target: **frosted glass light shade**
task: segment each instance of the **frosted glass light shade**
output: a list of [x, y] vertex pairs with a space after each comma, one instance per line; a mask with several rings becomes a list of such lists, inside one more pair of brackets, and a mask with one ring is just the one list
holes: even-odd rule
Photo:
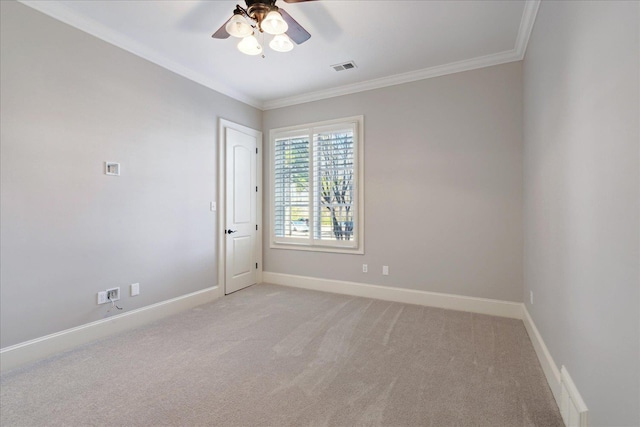
[[244, 17], [239, 14], [235, 14], [228, 22], [225, 27], [226, 31], [232, 36], [237, 37], [247, 37], [253, 33], [253, 29], [249, 24]]
[[285, 34], [279, 34], [274, 37], [269, 44], [270, 48], [276, 51], [281, 52], [287, 52], [292, 50], [294, 46], [292, 42], [289, 37]]
[[250, 55], [257, 55], [263, 52], [263, 48], [259, 43], [255, 36], [251, 35], [242, 39], [238, 44], [238, 49], [243, 53]]
[[285, 33], [288, 29], [288, 24], [284, 20], [279, 12], [275, 11], [271, 11], [265, 17], [261, 24], [261, 28], [267, 33], [275, 35], [281, 34]]

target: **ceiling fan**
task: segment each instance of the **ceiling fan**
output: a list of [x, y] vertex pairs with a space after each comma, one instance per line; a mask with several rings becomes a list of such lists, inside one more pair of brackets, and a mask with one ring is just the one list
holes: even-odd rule
[[[284, 10], [275, 5], [277, 0], [245, 0], [246, 8], [237, 4], [233, 14], [211, 37], [224, 40], [230, 36], [242, 38], [237, 48], [245, 54], [254, 55], [262, 53], [263, 49], [256, 37], [255, 29], [260, 33], [267, 33], [275, 36], [268, 45], [274, 50], [280, 52], [286, 52], [293, 49], [293, 42], [300, 44], [308, 40], [312, 36]], [[298, 3], [314, 0], [283, 0], [288, 3]]]

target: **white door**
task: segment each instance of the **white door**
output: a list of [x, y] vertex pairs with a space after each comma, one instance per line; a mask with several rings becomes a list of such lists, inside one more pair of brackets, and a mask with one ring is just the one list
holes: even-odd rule
[[225, 271], [225, 295], [256, 283], [257, 275], [257, 205], [257, 134], [248, 134], [236, 129], [226, 127], [225, 143], [226, 153], [226, 224], [223, 237], [226, 248]]

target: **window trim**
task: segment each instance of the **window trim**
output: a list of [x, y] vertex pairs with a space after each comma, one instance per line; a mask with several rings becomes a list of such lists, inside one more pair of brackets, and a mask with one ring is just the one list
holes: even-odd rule
[[[364, 254], [364, 233], [365, 227], [364, 216], [364, 116], [360, 115], [330, 120], [272, 129], [269, 132], [269, 157], [270, 174], [269, 193], [270, 201], [269, 205], [270, 248], [307, 251], [353, 254]], [[354, 217], [357, 222], [355, 226], [355, 246], [349, 247], [338, 245], [331, 241], [322, 242], [312, 239], [305, 241], [280, 240], [275, 234], [275, 138], [282, 138], [305, 131], [309, 134], [311, 144], [313, 144], [313, 137], [314, 129], [323, 130], [338, 125], [348, 125], [354, 127], [354, 162], [356, 170], [354, 174], [356, 181], [354, 188], [356, 203]]]

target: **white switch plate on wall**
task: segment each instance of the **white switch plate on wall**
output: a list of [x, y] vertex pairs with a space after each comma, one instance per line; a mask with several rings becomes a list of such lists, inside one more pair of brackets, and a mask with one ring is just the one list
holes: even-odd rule
[[105, 173], [106, 175], [119, 176], [120, 174], [120, 164], [116, 162], [112, 162], [106, 161], [105, 164]]
[[130, 294], [131, 296], [135, 296], [139, 295], [140, 291], [139, 283], [135, 283], [130, 285]]
[[97, 293], [97, 304], [103, 304], [107, 303], [107, 292], [105, 291], [101, 291]]

